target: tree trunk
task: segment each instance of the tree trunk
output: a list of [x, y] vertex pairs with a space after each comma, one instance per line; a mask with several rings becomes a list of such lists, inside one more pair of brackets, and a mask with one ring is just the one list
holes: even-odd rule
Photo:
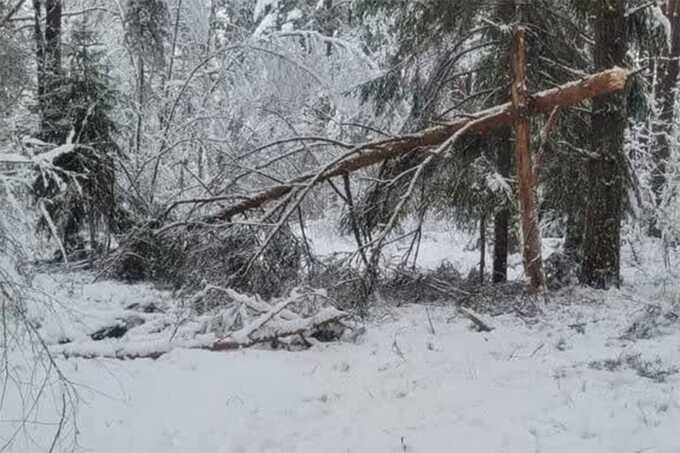
[[525, 33], [524, 27], [516, 27], [514, 35], [512, 63], [514, 75], [514, 80], [512, 86], [512, 100], [515, 111], [514, 129], [515, 133], [515, 157], [519, 188], [518, 189], [522, 237], [522, 248], [525, 273], [529, 280], [529, 290], [533, 293], [539, 293], [545, 290], [545, 277], [543, 269], [541, 236], [533, 165], [530, 147], [530, 136], [528, 112], [529, 97], [527, 90]]
[[[592, 147], [593, 155], [587, 163], [590, 189], [586, 205], [582, 277], [583, 283], [598, 288], [606, 288], [620, 283], [620, 237], [623, 209], [625, 166], [623, 147], [627, 115], [624, 94], [611, 94], [593, 99], [592, 128]], [[603, 68], [624, 63], [626, 52], [625, 0], [594, 0], [595, 24], [595, 38], [594, 53], [596, 68]]]
[[[50, 142], [56, 142], [63, 138], [63, 134], [56, 125], [57, 121], [63, 116], [63, 112], [58, 103], [55, 93], [62, 81], [61, 58], [62, 10], [62, 0], [33, 0], [34, 14], [34, 37], [36, 46], [37, 80], [37, 92], [40, 117], [40, 139]], [[42, 24], [42, 6], [43, 2], [45, 10], [45, 19], [44, 30]]]
[[37, 86], [37, 92], [38, 106], [41, 124], [39, 129], [43, 132], [46, 128], [45, 117], [45, 94], [46, 90], [45, 85], [45, 46], [44, 35], [42, 29], [42, 23], [41, 0], [33, 0], [34, 14], [34, 37], [36, 49]]
[[142, 56], [138, 56], [138, 61], [138, 105], [137, 120], [135, 136], [135, 158], [138, 163], [141, 159], [140, 155], [141, 153], [141, 148], [143, 124], [143, 120], [144, 116], [143, 112], [144, 106], [145, 72], [144, 60]]
[[46, 22], [45, 28], [46, 60], [46, 68], [48, 76], [53, 81], [60, 78], [61, 68], [61, 59], [62, 7], [62, 0], [45, 0]]
[[480, 277], [480, 285], [483, 286], [485, 282], [486, 252], [486, 242], [487, 244], [486, 235], [486, 213], [482, 213], [480, 220], [480, 262], [479, 269]]
[[[494, 223], [494, 247], [493, 270], [493, 283], [502, 283], [507, 281], [507, 262], [509, 243], [509, 231], [511, 211], [505, 206], [495, 214]], [[509, 179], [512, 165], [511, 135], [509, 128], [502, 128], [496, 140], [497, 168], [500, 175], [504, 178]]]
[[[333, 0], [324, 0], [324, 7], [326, 10], [326, 21], [324, 25], [324, 32], [329, 38], [333, 36], [334, 32], [334, 25], [332, 19]], [[326, 43], [326, 56], [331, 58], [333, 49], [333, 45], [330, 41]]]
[[563, 253], [578, 262], [580, 262], [580, 255], [583, 239], [584, 227], [581, 210], [572, 206], [567, 216], [566, 235], [563, 247]]
[[[680, 67], [679, 59], [680, 55], [680, 0], [667, 0], [664, 12], [671, 25], [670, 48], [662, 54], [663, 58], [659, 59], [657, 68], [658, 80], [656, 95], [656, 102], [661, 108], [657, 123], [653, 128], [654, 143], [653, 154], [654, 167], [652, 175], [652, 188], [657, 209], [662, 205], [663, 191], [666, 183], [667, 165], [671, 155], [671, 143], [673, 135], [674, 113], [676, 96], [675, 89], [677, 84]], [[650, 229], [650, 235], [657, 237], [661, 237], [661, 229], [653, 217]]]

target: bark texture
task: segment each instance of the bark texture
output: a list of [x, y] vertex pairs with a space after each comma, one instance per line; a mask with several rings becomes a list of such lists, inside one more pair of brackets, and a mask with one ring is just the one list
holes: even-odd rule
[[[656, 101], [660, 109], [658, 123], [653, 127], [654, 139], [653, 154], [654, 166], [652, 178], [652, 188], [655, 198], [655, 203], [658, 208], [662, 205], [662, 198], [667, 176], [667, 167], [671, 154], [674, 120], [674, 111], [676, 99], [676, 90], [680, 68], [680, 0], [666, 0], [664, 12], [671, 26], [670, 47], [663, 52], [658, 62], [657, 71], [658, 83], [656, 95]], [[659, 225], [653, 220], [650, 230], [651, 235], [661, 237], [661, 232]]]
[[514, 33], [512, 63], [514, 76], [512, 87], [512, 102], [515, 113], [514, 125], [515, 139], [515, 161], [518, 180], [518, 192], [522, 237], [522, 250], [525, 274], [529, 281], [529, 289], [531, 293], [539, 293], [545, 290], [545, 276], [543, 268], [541, 234], [539, 220], [538, 205], [535, 184], [533, 160], [530, 145], [531, 137], [530, 133], [528, 103], [529, 99], [527, 88], [525, 29], [517, 26]]
[[[590, 187], [585, 216], [585, 233], [584, 237], [582, 279], [583, 283], [598, 288], [607, 288], [620, 283], [620, 244], [626, 169], [623, 147], [627, 115], [625, 105], [625, 95], [621, 93], [611, 93], [593, 100], [592, 127], [592, 149], [593, 155], [588, 162], [588, 179]], [[594, 58], [598, 69], [624, 64], [626, 50], [626, 41], [625, 0], [593, 0], [595, 18], [595, 35]]]
[[[33, 0], [34, 14], [34, 37], [36, 49], [37, 91], [40, 116], [40, 131], [41, 139], [49, 142], [58, 141], [58, 128], [56, 123], [62, 114], [61, 110], [56, 99], [56, 92], [63, 80], [62, 73], [62, 57], [61, 46], [62, 24], [62, 0]], [[43, 2], [45, 12], [44, 28], [42, 24], [42, 14]]]
[[[509, 245], [509, 233], [511, 212], [507, 206], [504, 206], [496, 212], [494, 219], [494, 245], [493, 268], [493, 283], [502, 283], [507, 281], [507, 261]], [[509, 178], [512, 165], [512, 154], [509, 128], [502, 128], [496, 139], [496, 150], [497, 167], [500, 175], [505, 178]]]

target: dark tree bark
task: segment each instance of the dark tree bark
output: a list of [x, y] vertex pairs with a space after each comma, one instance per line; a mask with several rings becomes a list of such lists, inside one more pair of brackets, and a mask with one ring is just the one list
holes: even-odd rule
[[[594, 98], [592, 118], [592, 147], [593, 155], [588, 162], [588, 179], [590, 186], [585, 215], [585, 231], [583, 249], [582, 283], [598, 288], [608, 288], [612, 285], [618, 286], [620, 282], [620, 240], [623, 211], [626, 166], [623, 148], [627, 114], [625, 106], [625, 95], [621, 93], [613, 93], [605, 96]], [[594, 29], [595, 33], [594, 58], [597, 69], [617, 65], [622, 66], [625, 60], [626, 44], [625, 0], [593, 0], [595, 19]]]
[[[40, 115], [40, 138], [49, 142], [59, 141], [59, 134], [54, 125], [63, 112], [56, 103], [55, 92], [62, 80], [61, 36], [62, 32], [62, 0], [33, 0], [34, 14], [34, 36], [36, 48], [37, 86], [38, 104]], [[42, 9], [44, 3], [45, 14], [44, 29], [42, 23]]]
[[144, 118], [143, 109], [144, 111], [145, 93], [145, 66], [143, 57], [139, 55], [138, 62], [137, 85], [138, 104], [137, 109], [138, 107], [135, 135], [135, 158], [140, 160], [141, 150], [142, 134]]
[[[324, 7], [326, 11], [326, 22], [324, 25], [324, 32], [328, 37], [332, 37], [335, 32], [332, 19], [332, 10], [334, 6], [333, 0], [324, 0]], [[330, 42], [326, 42], [326, 56], [328, 57], [332, 56], [333, 48], [333, 44]]]
[[486, 233], [487, 221], [486, 223], [487, 213], [482, 213], [480, 220], [480, 258], [479, 271], [480, 285], [484, 285], [485, 281], [486, 265], [486, 248], [487, 242], [486, 237]]
[[33, 0], [34, 16], [34, 37], [36, 49], [37, 84], [37, 92], [38, 106], [41, 117], [41, 130], [45, 129], [44, 121], [45, 101], [44, 97], [46, 92], [45, 85], [45, 46], [44, 35], [42, 29], [42, 19], [41, 0]]
[[46, 69], [49, 78], [59, 78], [61, 71], [61, 46], [62, 24], [62, 0], [45, 0], [45, 12], [46, 10], [45, 21]]
[[563, 253], [578, 262], [580, 262], [580, 253], [583, 241], [584, 225], [582, 212], [577, 207], [572, 207], [567, 217], [566, 234], [565, 241], [563, 247]]
[[[493, 270], [493, 283], [502, 283], [507, 281], [507, 261], [509, 245], [510, 209], [506, 205], [495, 214], [494, 223], [494, 247]], [[512, 148], [510, 128], [501, 128], [497, 138], [495, 138], [496, 143], [497, 167], [499, 174], [505, 178], [509, 178], [512, 165]]]
[[[667, 165], [671, 155], [671, 144], [674, 121], [674, 110], [676, 98], [675, 90], [680, 70], [680, 0], [666, 0], [664, 12], [671, 25], [670, 49], [662, 54], [657, 67], [658, 81], [656, 100], [661, 109], [658, 119], [659, 123], [653, 127], [654, 139], [653, 155], [654, 165], [652, 177], [652, 188], [655, 198], [655, 207], [661, 207], [664, 187], [666, 183]], [[650, 230], [651, 236], [661, 237], [661, 230], [654, 218]]]

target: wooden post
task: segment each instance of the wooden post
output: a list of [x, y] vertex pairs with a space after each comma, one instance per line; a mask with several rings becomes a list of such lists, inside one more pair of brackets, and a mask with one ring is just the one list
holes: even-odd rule
[[515, 113], [513, 122], [515, 134], [515, 156], [516, 168], [519, 186], [518, 192], [522, 237], [522, 248], [525, 273], [529, 280], [529, 289], [531, 293], [539, 293], [545, 290], [545, 277], [543, 269], [541, 235], [539, 223], [538, 208], [532, 158], [530, 148], [529, 110], [529, 97], [527, 89], [525, 33], [524, 27], [516, 26], [514, 32], [512, 63], [513, 68], [512, 105]]

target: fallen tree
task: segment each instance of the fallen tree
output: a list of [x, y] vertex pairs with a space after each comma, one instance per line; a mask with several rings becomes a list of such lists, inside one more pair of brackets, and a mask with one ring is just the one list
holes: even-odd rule
[[[317, 171], [305, 174], [278, 185], [271, 187], [228, 207], [204, 217], [198, 224], [203, 223], [231, 222], [234, 217], [255, 209], [261, 208], [273, 201], [279, 200], [300, 187], [310, 187], [340, 176], [346, 175], [413, 151], [420, 151], [428, 155], [430, 148], [445, 144], [459, 132], [485, 134], [499, 127], [512, 124], [516, 116], [515, 110], [510, 102], [464, 117], [452, 122], [427, 129], [419, 133], [364, 143], [356, 146]], [[527, 107], [527, 113], [531, 115], [542, 114], [549, 114], [557, 107], [563, 108], [573, 106], [589, 99], [623, 90], [630, 74], [628, 70], [616, 67], [552, 89], [540, 92], [530, 97]], [[211, 200], [200, 200], [203, 204]]]
[[[199, 349], [213, 351], [227, 351], [258, 346], [271, 347], [295, 350], [307, 348], [317, 343], [344, 340], [344, 335], [353, 330], [349, 318], [349, 314], [334, 307], [335, 302], [329, 299], [323, 291], [317, 291], [306, 288], [298, 288], [285, 297], [267, 302], [256, 296], [245, 295], [231, 289], [208, 284], [184, 302], [190, 313], [159, 312], [142, 314], [133, 310], [109, 328], [102, 329], [89, 337], [92, 341], [69, 342], [53, 346], [50, 352], [69, 358], [109, 358], [126, 360], [147, 358], [155, 359], [175, 349]], [[199, 315], [206, 301], [218, 294], [221, 304], [207, 313]], [[110, 335], [107, 342], [98, 333], [112, 330], [125, 323], [129, 326], [119, 334]], [[141, 322], [127, 322], [139, 318]]]

